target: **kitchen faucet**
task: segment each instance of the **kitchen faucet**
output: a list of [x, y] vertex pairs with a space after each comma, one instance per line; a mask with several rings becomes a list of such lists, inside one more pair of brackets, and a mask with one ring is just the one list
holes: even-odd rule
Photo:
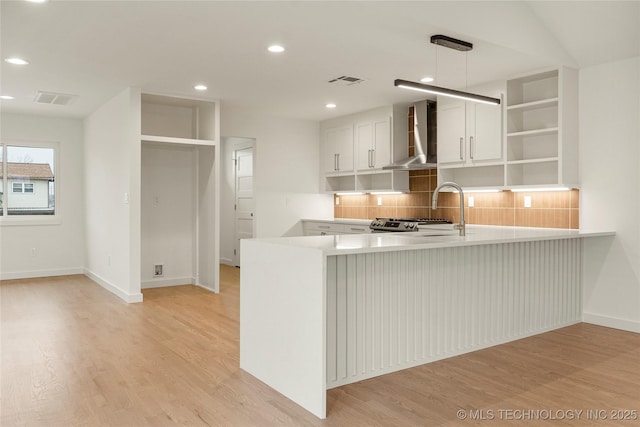
[[459, 192], [460, 200], [460, 223], [455, 225], [454, 224], [454, 229], [459, 230], [459, 236], [465, 236], [466, 232], [465, 228], [464, 211], [464, 196], [462, 188], [454, 182], [445, 182], [436, 187], [432, 199], [432, 208], [433, 210], [437, 209], [437, 205], [438, 195], [441, 189], [445, 187], [451, 187], [455, 189]]

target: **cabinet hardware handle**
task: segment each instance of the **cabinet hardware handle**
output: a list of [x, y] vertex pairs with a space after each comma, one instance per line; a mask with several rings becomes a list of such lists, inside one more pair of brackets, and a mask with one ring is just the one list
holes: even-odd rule
[[474, 137], [472, 136], [470, 136], [470, 158], [473, 159], [474, 157], [475, 148], [474, 143]]
[[353, 231], [365, 231], [365, 229], [363, 228], [357, 228], [351, 227], [350, 229]]
[[335, 153], [334, 156], [334, 171], [338, 171], [339, 169], [339, 153]]
[[329, 229], [330, 227], [331, 226], [323, 225], [318, 225], [318, 228]]
[[460, 160], [462, 160], [464, 159], [463, 154], [464, 138], [462, 137], [460, 137], [460, 143], [459, 152]]
[[376, 161], [375, 160], [375, 149], [372, 149], [371, 152], [371, 159], [372, 159], [371, 163], [371, 167], [374, 168], [375, 166]]
[[324, 231], [319, 234], [322, 236], [327, 235], [326, 232], [325, 233]]

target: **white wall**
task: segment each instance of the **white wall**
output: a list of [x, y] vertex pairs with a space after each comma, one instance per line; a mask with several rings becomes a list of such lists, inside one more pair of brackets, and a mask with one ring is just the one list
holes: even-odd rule
[[140, 134], [140, 95], [137, 90], [127, 89], [106, 103], [85, 119], [85, 193], [86, 249], [85, 271], [90, 277], [128, 302], [141, 301], [140, 284], [140, 165], [141, 161]]
[[596, 324], [640, 332], [640, 56], [636, 58], [585, 68], [580, 71], [580, 112], [579, 117], [581, 186], [580, 217], [581, 229], [616, 230], [616, 238], [585, 239], [584, 280], [584, 320]]
[[[3, 226], [0, 231], [1, 245], [0, 279], [79, 274], [83, 273], [84, 257], [84, 230], [83, 127], [82, 120], [30, 116], [3, 113], [1, 117], [1, 139], [8, 142], [13, 139], [30, 141], [59, 142], [59, 163], [56, 167], [56, 178], [58, 182], [58, 194], [56, 194], [56, 207], [61, 217], [60, 224], [31, 226], [25, 225]], [[31, 248], [36, 248], [36, 256], [31, 256]]]
[[[222, 105], [221, 116], [221, 134], [225, 136], [256, 138], [254, 178], [256, 223], [255, 228], [256, 237], [262, 238], [295, 235], [302, 235], [302, 229], [298, 221], [302, 218], [333, 218], [332, 196], [325, 194], [319, 194], [319, 122], [276, 117], [257, 111], [251, 111], [227, 105]], [[233, 229], [233, 221], [228, 222], [233, 216], [233, 191], [229, 192], [228, 188], [222, 192], [222, 249], [221, 254], [222, 258], [229, 258], [229, 251], [233, 254], [234, 241], [228, 230]], [[223, 188], [233, 181], [229, 171], [232, 149], [224, 146], [223, 168]]]
[[[197, 184], [195, 177], [195, 149], [174, 144], [142, 144], [141, 209], [141, 272], [142, 288], [188, 284], [194, 283], [195, 261], [195, 203]], [[154, 264], [164, 264], [163, 277], [154, 278]]]

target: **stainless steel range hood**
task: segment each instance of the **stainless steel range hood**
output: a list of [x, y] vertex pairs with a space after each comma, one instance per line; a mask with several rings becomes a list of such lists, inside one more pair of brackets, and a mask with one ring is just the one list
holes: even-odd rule
[[[436, 128], [437, 118], [436, 103], [432, 101], [424, 100], [413, 105], [414, 109], [414, 121], [413, 125], [414, 137], [414, 156], [403, 159], [383, 167], [384, 170], [418, 170], [433, 169], [437, 168], [437, 135]], [[408, 142], [408, 132], [405, 137]]]

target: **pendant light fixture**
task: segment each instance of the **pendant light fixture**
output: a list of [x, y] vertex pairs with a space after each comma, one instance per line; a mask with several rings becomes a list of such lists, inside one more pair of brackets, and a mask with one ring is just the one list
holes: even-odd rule
[[[475, 102], [493, 105], [500, 105], [500, 99], [447, 88], [399, 79], [394, 80], [394, 86], [407, 89], [444, 96], [456, 98], [465, 100]], [[467, 42], [446, 36], [442, 35], [435, 35], [431, 37], [431, 43], [460, 51], [467, 52], [473, 49], [472, 43]]]

